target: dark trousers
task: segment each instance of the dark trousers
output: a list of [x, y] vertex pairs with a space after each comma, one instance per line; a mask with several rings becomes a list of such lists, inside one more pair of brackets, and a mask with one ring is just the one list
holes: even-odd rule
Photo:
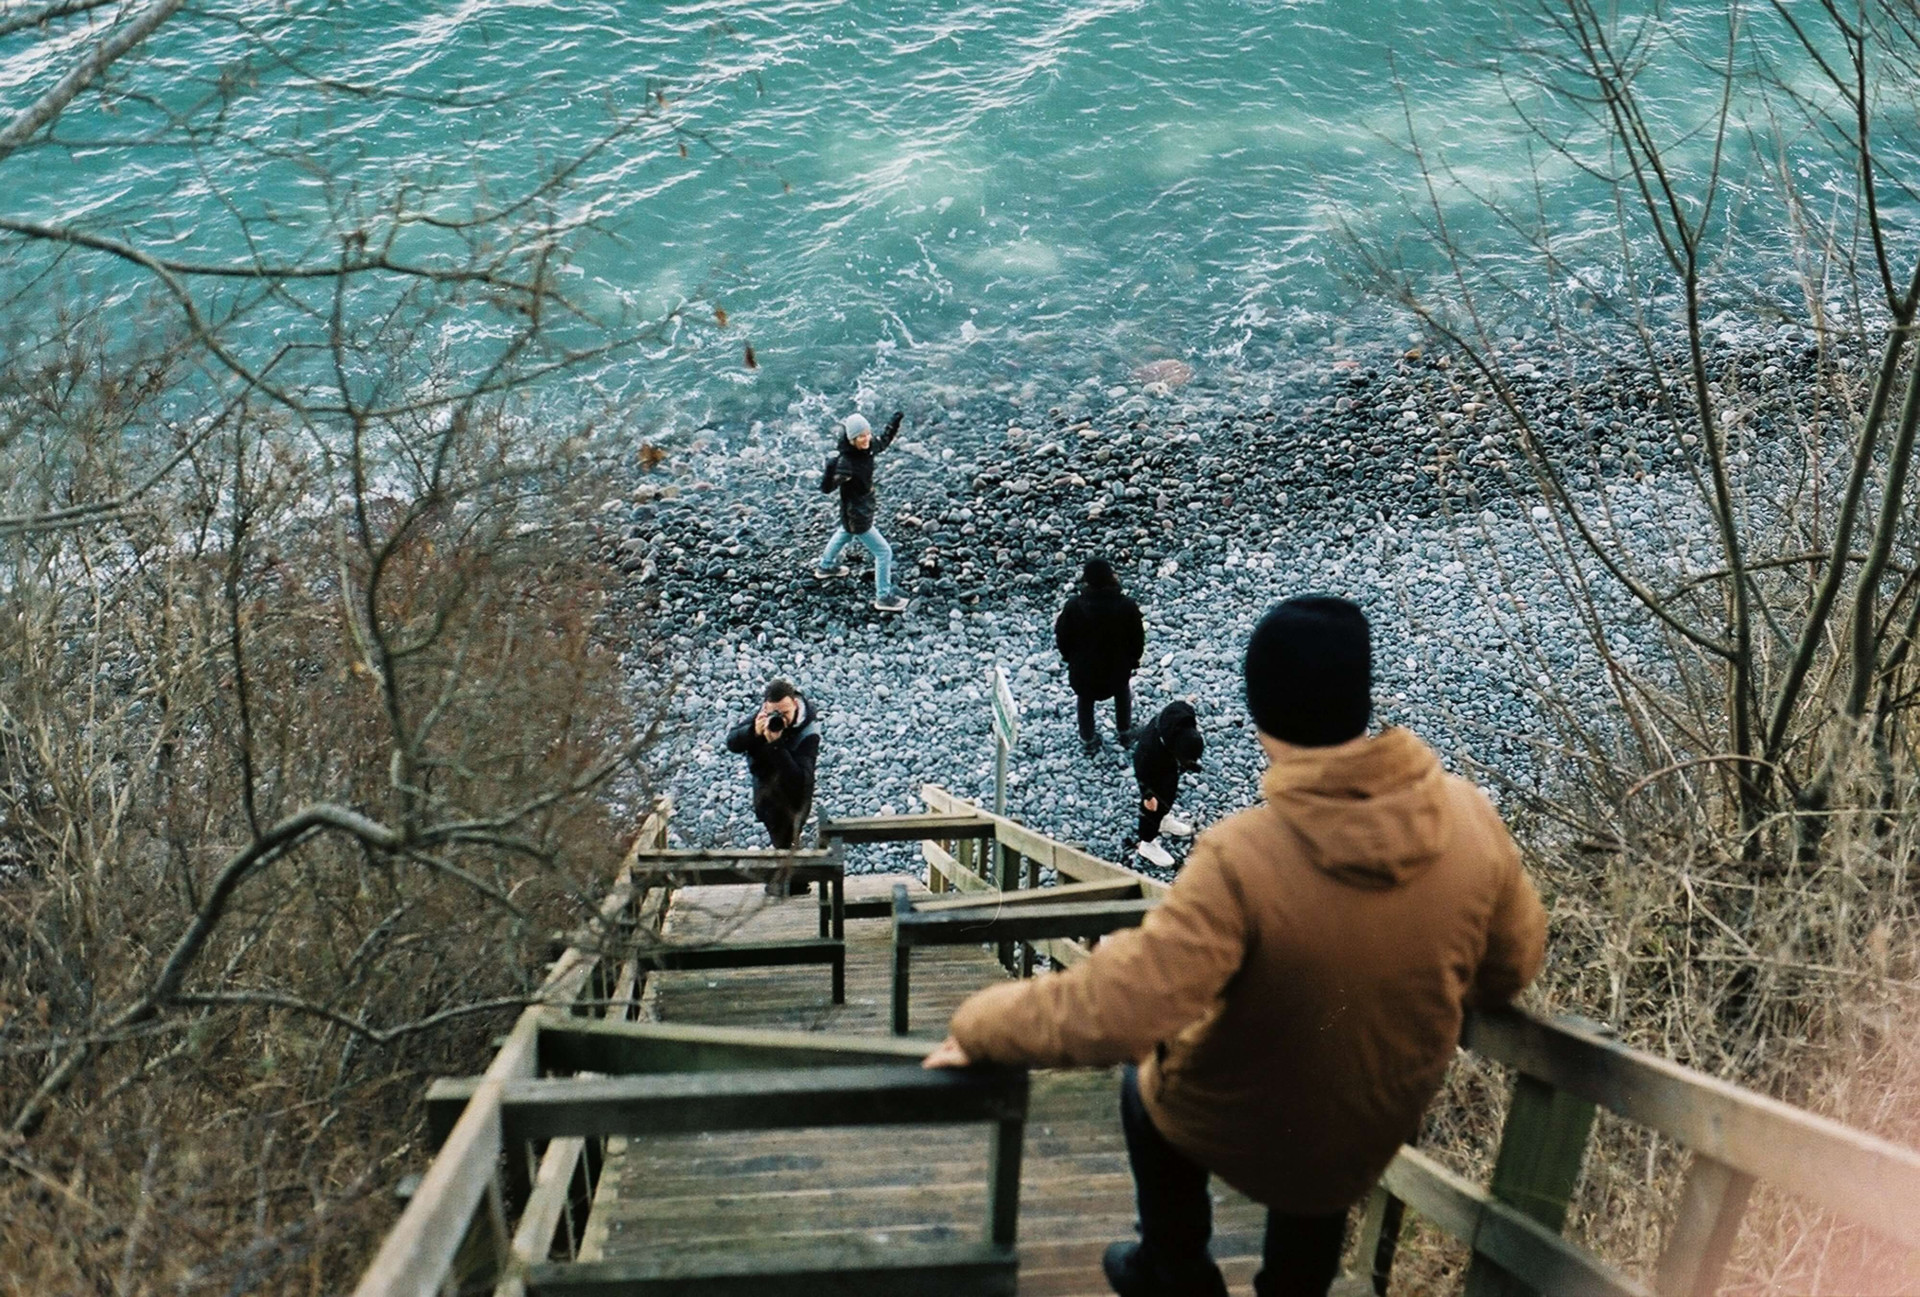
[[754, 807], [756, 817], [766, 829], [774, 847], [784, 850], [793, 849], [799, 845], [801, 831], [811, 807], [810, 797], [797, 808], [775, 797], [756, 797]]
[[[1177, 777], [1170, 788], [1152, 788], [1140, 784], [1140, 803], [1137, 842], [1150, 842], [1158, 835], [1162, 821], [1169, 812], [1178, 792]], [[1157, 808], [1149, 811], [1145, 804], [1148, 798], [1154, 798]]]
[[[1137, 1069], [1129, 1065], [1122, 1073], [1120, 1114], [1135, 1185], [1142, 1264], [1163, 1275], [1188, 1275], [1211, 1266], [1208, 1250], [1212, 1224], [1207, 1172], [1168, 1142], [1156, 1129], [1140, 1097]], [[1263, 1268], [1254, 1278], [1255, 1297], [1324, 1297], [1337, 1272], [1345, 1234], [1346, 1212], [1328, 1216], [1289, 1216], [1269, 1210], [1263, 1248]]]
[[[1079, 731], [1082, 743], [1091, 746], [1100, 742], [1095, 719], [1095, 705], [1100, 700], [1085, 694], [1077, 694], [1077, 714]], [[1122, 683], [1113, 696], [1117, 736], [1122, 736], [1131, 728], [1132, 714], [1132, 703], [1130, 683]]]

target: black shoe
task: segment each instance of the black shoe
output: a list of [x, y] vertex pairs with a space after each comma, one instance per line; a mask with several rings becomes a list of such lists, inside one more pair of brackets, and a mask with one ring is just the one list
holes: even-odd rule
[[1102, 750], [1102, 744], [1100, 738], [1095, 737], [1081, 739], [1084, 752], [1089, 756], [1096, 755]]
[[1141, 1244], [1134, 1241], [1121, 1241], [1110, 1244], [1103, 1256], [1103, 1270], [1108, 1283], [1119, 1297], [1227, 1297], [1228, 1291], [1220, 1271], [1209, 1257], [1184, 1267], [1184, 1273], [1166, 1274], [1141, 1263]]

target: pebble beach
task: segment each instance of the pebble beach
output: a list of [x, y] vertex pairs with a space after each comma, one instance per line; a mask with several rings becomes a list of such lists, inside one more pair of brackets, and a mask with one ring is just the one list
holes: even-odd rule
[[[1146, 616], [1148, 647], [1134, 687], [1137, 720], [1179, 697], [1194, 703], [1209, 745], [1202, 771], [1183, 780], [1178, 812], [1202, 825], [1257, 800], [1261, 758], [1240, 697], [1240, 657], [1249, 628], [1275, 599], [1313, 590], [1355, 599], [1374, 622], [1376, 723], [1406, 724], [1506, 803], [1561, 776], [1542, 726], [1544, 700], [1602, 718], [1614, 703], [1581, 612], [1589, 597], [1607, 613], [1609, 644], [1629, 662], [1657, 670], [1660, 636], [1595, 566], [1550, 562], [1552, 524], [1503, 410], [1471, 376], [1442, 358], [1385, 347], [1302, 360], [1272, 372], [1203, 374], [1174, 359], [1067, 388], [1004, 384], [985, 394], [872, 392], [847, 403], [877, 421], [903, 407], [907, 431], [879, 461], [880, 525], [895, 551], [895, 583], [912, 601], [898, 617], [871, 610], [872, 570], [856, 546], [853, 576], [821, 582], [810, 569], [834, 524], [834, 501], [816, 490], [832, 422], [799, 411], [789, 425], [708, 431], [666, 454], [599, 523], [600, 555], [625, 574], [619, 612], [675, 681], [670, 727], [653, 762], [655, 788], [675, 797], [674, 833], [685, 845], [763, 845], [742, 763], [720, 746], [726, 727], [754, 706], [768, 677], [791, 678], [825, 717], [815, 816], [911, 811], [926, 781], [987, 802], [994, 769], [986, 673], [996, 663], [1007, 672], [1023, 716], [1010, 776], [1009, 814], [1131, 866], [1134, 781], [1102, 704], [1103, 750], [1083, 754], [1051, 623], [1089, 557], [1107, 557]], [[1695, 446], [1631, 383], [1557, 354], [1516, 349], [1506, 367], [1530, 423], [1565, 466], [1569, 487], [1625, 541], [1681, 579], [1716, 562], [1686, 470]], [[1785, 451], [1772, 423], [1814, 363], [1810, 339], [1784, 329], [1723, 340], [1727, 392], [1747, 402], [1733, 441], [1736, 468]], [[856, 870], [911, 867], [908, 847], [870, 848], [851, 863]]]

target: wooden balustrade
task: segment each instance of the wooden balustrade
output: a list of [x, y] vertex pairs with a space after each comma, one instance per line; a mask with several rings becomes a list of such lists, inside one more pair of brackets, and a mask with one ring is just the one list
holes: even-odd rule
[[[628, 1023], [649, 969], [699, 964], [705, 949], [630, 951], [610, 977], [597, 938], [567, 949], [483, 1076], [435, 1083], [427, 1107], [441, 1151], [359, 1287], [358, 1297], [425, 1295], [472, 1279], [457, 1268], [476, 1257], [497, 1281], [496, 1294], [712, 1291], [1012, 1294], [1025, 1073], [926, 1074], [915, 1066], [925, 1044], [901, 1039]], [[1590, 1024], [1505, 1009], [1468, 1015], [1462, 1045], [1515, 1071], [1515, 1093], [1488, 1186], [1474, 1185], [1415, 1148], [1402, 1149], [1373, 1193], [1362, 1221], [1360, 1260], [1369, 1273], [1342, 1281], [1385, 1295], [1407, 1209], [1469, 1245], [1468, 1297], [1712, 1297], [1754, 1184], [1763, 1181], [1911, 1249], [1920, 1250], [1920, 1153], [1621, 1045]], [[548, 1261], [577, 1249], [581, 1184], [591, 1189], [598, 1144], [610, 1133], [894, 1121], [978, 1121], [992, 1126], [987, 1234], [983, 1243], [900, 1250], [824, 1245], [803, 1255], [678, 1262], [670, 1257], [584, 1264]], [[893, 1030], [905, 1032], [910, 953], [919, 945], [990, 943], [1011, 972], [1027, 976], [1040, 955], [1066, 966], [1088, 957], [1087, 939], [1144, 921], [1167, 886], [926, 785], [927, 815], [827, 822], [832, 852], [784, 856], [793, 876], [822, 881], [822, 942], [845, 936], [839, 844], [920, 840], [932, 899], [911, 902], [904, 889], [861, 913], [889, 913], [895, 922]], [[1693, 1162], [1651, 1287], [1609, 1265], [1561, 1234], [1600, 1107], [1691, 1149]], [[651, 820], [600, 912], [596, 932], [658, 925], [665, 880], [760, 882], [771, 853], [667, 853], [664, 813]], [[569, 1009], [609, 985], [615, 1006], [605, 1017], [579, 1016]], [[541, 1073], [603, 1073], [598, 1079], [540, 1080]], [[780, 945], [777, 963], [806, 955]]]

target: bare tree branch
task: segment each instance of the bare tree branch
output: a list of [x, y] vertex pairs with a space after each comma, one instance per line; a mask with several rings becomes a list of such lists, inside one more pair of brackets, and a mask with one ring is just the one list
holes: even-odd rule
[[71, 101], [107, 71], [116, 61], [128, 54], [184, 6], [185, 0], [155, 0], [148, 6], [112, 29], [103, 39], [95, 44], [57, 83], [0, 128], [0, 162], [4, 160], [60, 115]]

